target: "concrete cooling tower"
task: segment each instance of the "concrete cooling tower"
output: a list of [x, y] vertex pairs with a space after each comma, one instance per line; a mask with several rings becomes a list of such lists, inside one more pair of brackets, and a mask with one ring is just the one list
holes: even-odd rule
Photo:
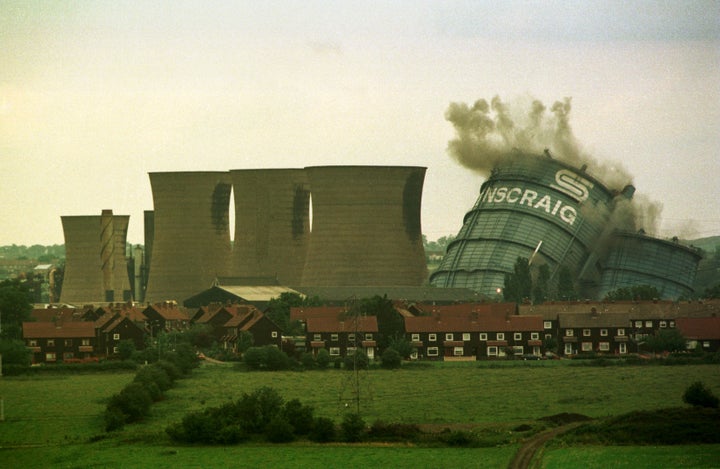
[[616, 232], [612, 237], [611, 248], [604, 262], [600, 284], [599, 298], [604, 298], [607, 293], [620, 288], [627, 288], [635, 286], [648, 285], [656, 288], [663, 299], [677, 299], [695, 292], [692, 287], [701, 257], [697, 250], [681, 245], [677, 242], [658, 239], [639, 233]]
[[455, 240], [450, 244], [440, 265], [431, 276], [430, 283], [437, 287], [465, 287], [493, 297], [503, 287], [505, 274], [512, 272], [518, 257], [532, 259], [535, 252], [534, 263], [545, 262], [550, 268], [551, 275], [556, 276], [560, 266], [567, 266], [576, 274], [581, 270], [603, 231], [611, 213], [614, 194], [602, 184], [584, 172], [584, 168], [578, 169], [549, 157], [550, 156], [510, 155], [495, 167], [491, 175], [481, 187], [480, 195], [471, 211], [466, 214], [463, 225]]
[[60, 302], [73, 304], [122, 301], [130, 299], [130, 284], [125, 253], [126, 238], [129, 221], [129, 216], [114, 216], [111, 210], [104, 210], [101, 216], [61, 216], [66, 250], [66, 260], [64, 278]]
[[426, 168], [391, 166], [324, 166], [306, 168], [312, 192], [312, 231], [302, 281], [303, 286], [356, 286], [401, 285], [419, 286], [425, 281], [427, 273], [421, 231], [421, 196]]
[[227, 276], [230, 256], [229, 207], [231, 188], [228, 172], [164, 172], [150, 174], [154, 208], [153, 238], [150, 271], [145, 300], [149, 302], [172, 300], [180, 301], [210, 287], [217, 276]]
[[300, 285], [309, 239], [309, 205], [310, 193], [306, 172], [301, 169], [261, 169], [259, 170], [230, 170], [230, 177], [233, 187], [235, 210], [235, 231], [232, 261], [232, 275], [236, 277], [274, 277], [283, 285]]

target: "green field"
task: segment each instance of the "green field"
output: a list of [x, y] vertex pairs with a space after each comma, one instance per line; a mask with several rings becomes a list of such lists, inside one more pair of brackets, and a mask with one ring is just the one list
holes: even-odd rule
[[[682, 406], [681, 395], [690, 382], [701, 380], [716, 394], [720, 394], [720, 374], [717, 365], [576, 367], [562, 362], [510, 362], [507, 366], [475, 363], [441, 363], [426, 367], [409, 367], [394, 371], [373, 369], [359, 374], [361, 413], [368, 424], [376, 420], [425, 424], [435, 429], [461, 425], [481, 433], [486, 441], [497, 441], [501, 446], [475, 449], [428, 448], [382, 445], [318, 445], [302, 443], [281, 446], [253, 444], [230, 447], [173, 446], [163, 431], [168, 424], [179, 421], [185, 413], [237, 399], [242, 394], [263, 386], [271, 386], [287, 399], [296, 398], [315, 407], [316, 414], [340, 421], [346, 411], [354, 409], [355, 374], [340, 370], [297, 372], [238, 372], [227, 366], [205, 365], [194, 371], [191, 378], [178, 381], [165, 400], [153, 405], [151, 417], [143, 424], [129, 425], [119, 433], [104, 433], [102, 415], [107, 399], [132, 380], [134, 373], [120, 373], [0, 378], [0, 396], [3, 400], [5, 421], [0, 422], [0, 467], [157, 467], [230, 466], [241, 460], [243, 467], [341, 467], [355, 467], [371, 465], [402, 467], [454, 466], [459, 467], [505, 467], [526, 435], [512, 430], [523, 422], [540, 429], [537, 418], [565, 412], [601, 417], [637, 410]], [[563, 467], [563, 458], [573, 458], [573, 453], [564, 449], [547, 451], [547, 467]], [[657, 448], [633, 447], [637, 454], [657, 454]], [[719, 451], [717, 445], [699, 448], [700, 455]], [[661, 448], [680, 457], [686, 452], [679, 448]], [[615, 449], [599, 448], [607, 455], [612, 455]]]

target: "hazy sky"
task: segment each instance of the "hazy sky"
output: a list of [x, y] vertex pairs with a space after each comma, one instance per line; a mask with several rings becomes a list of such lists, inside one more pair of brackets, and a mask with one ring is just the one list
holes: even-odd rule
[[148, 171], [219, 170], [353, 164], [410, 165], [427, 166], [422, 209], [423, 232], [431, 239], [457, 232], [477, 196], [483, 177], [459, 165], [446, 151], [455, 131], [444, 115], [451, 102], [471, 103], [497, 95], [507, 102], [543, 101], [547, 105], [571, 96], [570, 125], [582, 148], [599, 160], [617, 162], [633, 175], [637, 193], [663, 204], [660, 236], [702, 237], [720, 234], [720, 1], [402, 1], [348, 2], [327, 1], [237, 2], [203, 1], [61, 1], [1, 0], [0, 9], [0, 244], [63, 244], [61, 215], [100, 215], [102, 208], [130, 217], [129, 242], [143, 243], [142, 212], [153, 208]]

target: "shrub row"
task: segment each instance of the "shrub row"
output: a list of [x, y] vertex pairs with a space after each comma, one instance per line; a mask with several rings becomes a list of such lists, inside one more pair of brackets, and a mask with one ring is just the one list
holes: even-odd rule
[[120, 429], [126, 424], [140, 421], [149, 415], [152, 403], [163, 399], [165, 391], [171, 388], [176, 380], [189, 373], [191, 369], [197, 365], [197, 358], [190, 347], [178, 347], [175, 351], [164, 354], [162, 359], [152, 364], [141, 367], [136, 374], [134, 380], [118, 393], [112, 396], [107, 405], [104, 415], [105, 431], [112, 431]]
[[3, 374], [9, 376], [16, 376], [26, 374], [32, 375], [43, 374], [89, 373], [122, 370], [122, 371], [135, 370], [138, 365], [136, 362], [128, 360], [103, 360], [98, 362], [78, 363], [58, 363], [49, 365], [37, 366], [12, 365], [4, 364], [2, 370]]
[[[243, 353], [243, 362], [246, 369], [255, 371], [257, 370], [274, 371], [294, 369], [299, 370], [326, 369], [332, 364], [335, 369], [345, 368], [349, 370], [360, 369], [367, 369], [370, 364], [369, 358], [363, 351], [358, 351], [354, 354], [341, 357], [332, 358], [326, 349], [320, 349], [316, 355], [308, 352], [301, 354], [299, 361], [292, 358], [275, 346], [268, 345], [261, 347], [251, 347]], [[381, 366], [387, 368], [396, 368], [400, 366], [401, 360], [399, 353], [389, 347], [383, 354], [381, 360]]]

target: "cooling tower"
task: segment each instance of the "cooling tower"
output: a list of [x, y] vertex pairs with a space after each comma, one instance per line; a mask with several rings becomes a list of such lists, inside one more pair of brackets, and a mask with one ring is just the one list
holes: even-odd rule
[[430, 278], [430, 284], [439, 287], [465, 287], [490, 296], [496, 295], [499, 288], [503, 288], [505, 274], [513, 272], [514, 265], [519, 257], [547, 263], [554, 277], [561, 266], [568, 266], [575, 274], [579, 272], [605, 227], [610, 215], [614, 195], [601, 183], [579, 169], [545, 156], [510, 155], [497, 165], [488, 179], [481, 187], [480, 195], [472, 209], [465, 216], [463, 226], [454, 241], [450, 244], [440, 265]]
[[66, 251], [66, 260], [64, 278], [60, 302], [74, 304], [119, 301], [125, 297], [129, 287], [129, 281], [125, 256], [125, 246], [129, 216], [113, 216], [111, 211], [105, 210], [101, 216], [61, 216], [64, 234]]
[[326, 166], [306, 168], [312, 192], [312, 231], [302, 281], [303, 286], [333, 286], [420, 285], [426, 280], [426, 267], [421, 232], [421, 196], [426, 168], [390, 166]]
[[150, 270], [145, 300], [151, 302], [170, 300], [181, 301], [210, 287], [216, 277], [227, 275], [230, 256], [229, 213], [229, 203], [231, 188], [228, 172], [164, 172], [150, 174], [154, 208], [153, 238]]
[[230, 175], [233, 188], [235, 208], [235, 232], [232, 261], [232, 275], [236, 277], [276, 277], [281, 285], [300, 285], [309, 239], [309, 185], [305, 171], [301, 169], [263, 169], [261, 170], [231, 170]]
[[600, 298], [604, 298], [608, 292], [622, 288], [646, 285], [654, 287], [659, 291], [661, 299], [671, 299], [675, 300], [693, 293], [693, 284], [701, 256], [695, 249], [684, 246], [674, 241], [668, 241], [655, 238], [639, 233], [618, 232], [613, 235], [611, 247], [604, 262], [600, 284]]

